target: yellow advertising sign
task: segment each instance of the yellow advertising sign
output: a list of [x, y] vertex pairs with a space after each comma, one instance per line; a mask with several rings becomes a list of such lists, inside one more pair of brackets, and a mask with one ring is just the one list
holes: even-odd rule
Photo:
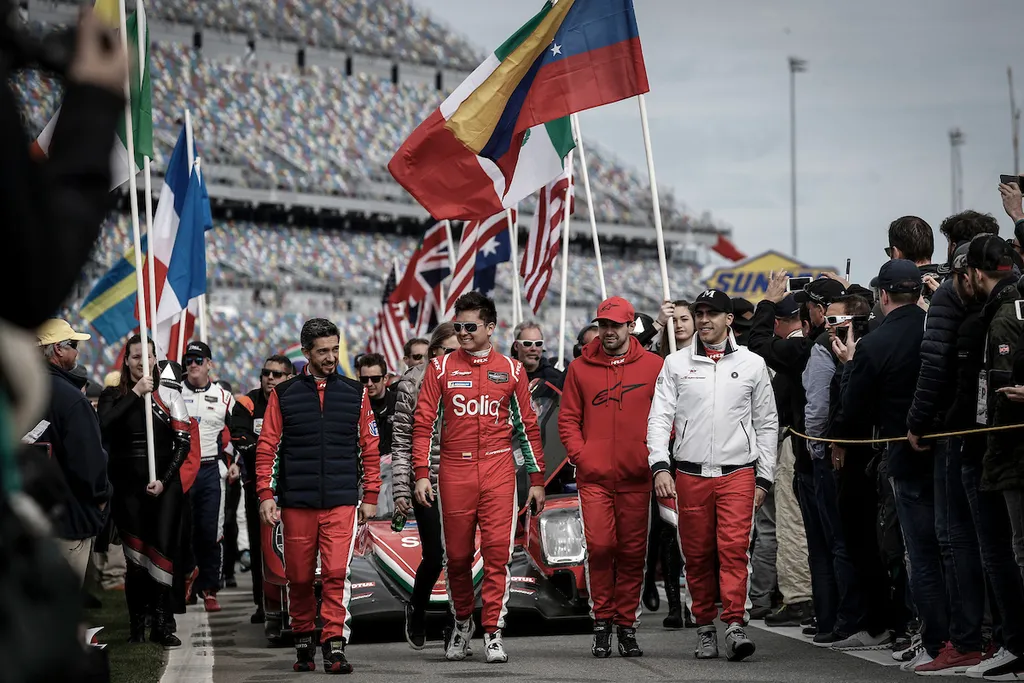
[[837, 273], [836, 269], [829, 267], [813, 267], [797, 261], [779, 252], [769, 251], [733, 264], [716, 269], [705, 282], [708, 288], [723, 291], [731, 297], [742, 297], [755, 304], [763, 298], [769, 282], [771, 272], [784, 270], [792, 277], [803, 277], [818, 278], [825, 272]]

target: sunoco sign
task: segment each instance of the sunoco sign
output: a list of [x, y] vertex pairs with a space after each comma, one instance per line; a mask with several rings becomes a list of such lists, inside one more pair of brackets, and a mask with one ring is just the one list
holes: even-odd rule
[[771, 273], [784, 270], [792, 277], [806, 277], [817, 278], [827, 272], [835, 273], [836, 269], [829, 267], [812, 267], [794, 260], [783, 254], [773, 251], [768, 251], [727, 266], [716, 269], [705, 282], [707, 288], [723, 291], [731, 297], [743, 297], [755, 304], [763, 298], [769, 283]]

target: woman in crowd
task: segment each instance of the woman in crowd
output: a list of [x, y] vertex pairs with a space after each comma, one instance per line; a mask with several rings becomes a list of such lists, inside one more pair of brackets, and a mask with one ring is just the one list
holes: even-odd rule
[[[170, 601], [170, 592], [178, 544], [181, 513], [184, 497], [179, 471], [190, 451], [190, 421], [181, 393], [181, 369], [176, 363], [165, 361], [153, 367], [152, 375], [142, 376], [142, 345], [139, 335], [133, 335], [126, 346], [119, 385], [104, 390], [99, 399], [98, 413], [109, 456], [109, 477], [113, 485], [112, 514], [122, 542], [127, 564], [125, 592], [130, 618], [130, 643], [144, 643], [147, 616], [152, 616], [150, 640], [166, 647], [180, 647], [180, 640], [175, 636]], [[151, 480], [148, 469], [145, 396], [152, 393], [153, 428], [156, 478]], [[150, 341], [150, 358], [155, 358], [155, 349]]]
[[[668, 614], [663, 621], [663, 627], [675, 629], [691, 625], [691, 618], [688, 612], [684, 615], [684, 609], [682, 604], [680, 583], [682, 560], [675, 526], [663, 520], [656, 500], [652, 500], [652, 510], [644, 598], [645, 607], [653, 611], [659, 607], [660, 600], [655, 582], [660, 558], [668, 606]], [[667, 325], [663, 324], [670, 316], [673, 320], [673, 328], [677, 352], [690, 346], [695, 332], [695, 326], [689, 301], [677, 300], [670, 304], [663, 305], [658, 321], [662, 328], [655, 350], [663, 357], [669, 356], [670, 350]]]

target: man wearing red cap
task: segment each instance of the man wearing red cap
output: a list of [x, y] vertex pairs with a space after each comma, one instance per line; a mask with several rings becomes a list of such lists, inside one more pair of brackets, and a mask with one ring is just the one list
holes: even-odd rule
[[575, 466], [587, 552], [585, 561], [594, 629], [592, 652], [595, 657], [608, 657], [611, 653], [611, 625], [617, 626], [618, 650], [622, 657], [643, 656], [635, 637], [641, 608], [648, 534], [652, 483], [646, 444], [646, 422], [663, 359], [645, 350], [632, 334], [635, 324], [635, 308], [622, 297], [610, 297], [597, 310], [598, 337], [583, 347], [579, 361], [570, 364], [564, 383], [558, 429], [569, 458]]
[[[722, 620], [726, 625], [726, 654], [730, 661], [739, 661], [753, 654], [755, 646], [743, 630], [749, 617], [746, 610], [749, 581], [749, 546], [754, 511], [763, 503], [773, 480], [777, 445], [778, 421], [774, 392], [764, 359], [737, 344], [729, 329], [733, 321], [733, 302], [721, 291], [707, 290], [695, 298], [693, 308], [698, 337], [692, 346], [666, 358], [656, 386], [648, 423], [647, 440], [656, 496], [677, 499], [681, 547], [692, 601], [691, 610], [698, 627], [697, 659], [718, 658], [716, 594], [721, 594]], [[675, 429], [674, 457], [677, 471], [675, 482], [669, 472], [669, 439]]]

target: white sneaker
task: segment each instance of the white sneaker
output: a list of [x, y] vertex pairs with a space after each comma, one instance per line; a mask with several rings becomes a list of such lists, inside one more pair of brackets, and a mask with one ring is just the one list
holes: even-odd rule
[[984, 659], [978, 664], [968, 668], [965, 673], [968, 677], [975, 678], [984, 678], [989, 671], [1013, 662], [1019, 659], [1007, 650], [1001, 647], [995, 654], [990, 657]]
[[912, 635], [909, 647], [892, 651], [892, 658], [898, 662], [905, 662], [914, 658], [923, 648], [922, 637], [918, 632]]
[[508, 657], [503, 646], [501, 631], [499, 630], [484, 636], [486, 660], [487, 663], [507, 663]]
[[932, 662], [934, 658], [928, 654], [927, 650], [922, 648], [913, 659], [910, 660], [903, 663], [900, 667], [901, 671], [913, 672], [917, 666], [918, 666]]
[[451, 639], [445, 654], [446, 661], [463, 661], [468, 655], [469, 644], [474, 632], [475, 626], [472, 617], [463, 622], [456, 621], [455, 628], [452, 633]]

